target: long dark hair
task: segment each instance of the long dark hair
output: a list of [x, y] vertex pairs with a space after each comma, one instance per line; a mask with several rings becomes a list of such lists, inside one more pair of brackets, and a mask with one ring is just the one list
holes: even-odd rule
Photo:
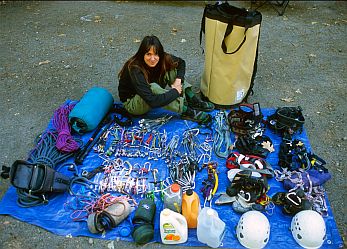
[[149, 69], [144, 60], [144, 55], [153, 47], [154, 52], [159, 55], [159, 59], [158, 63], [155, 68], [158, 68], [159, 74], [159, 80], [161, 81], [164, 77], [165, 73], [177, 67], [177, 62], [173, 61], [171, 56], [165, 52], [163, 47], [160, 41], [157, 36], [151, 35], [153, 36], [145, 36], [142, 41], [138, 50], [135, 55], [130, 58], [124, 65], [118, 75], [119, 79], [127, 68], [130, 72], [130, 67], [138, 67], [143, 73], [148, 84], [149, 82]]

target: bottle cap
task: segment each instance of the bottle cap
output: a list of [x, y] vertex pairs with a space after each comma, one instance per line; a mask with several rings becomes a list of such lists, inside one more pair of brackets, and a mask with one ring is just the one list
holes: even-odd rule
[[170, 209], [166, 208], [162, 210], [162, 215], [167, 216], [169, 216], [171, 213]]
[[192, 189], [188, 189], [185, 193], [187, 194], [185, 195], [191, 196], [193, 194], [193, 190]]
[[180, 185], [176, 183], [173, 183], [171, 186], [172, 193], [173, 192], [179, 192], [180, 188]]
[[121, 226], [120, 228], [119, 226], [119, 233], [121, 237], [127, 237], [131, 234], [131, 230], [130, 227], [125, 226]]

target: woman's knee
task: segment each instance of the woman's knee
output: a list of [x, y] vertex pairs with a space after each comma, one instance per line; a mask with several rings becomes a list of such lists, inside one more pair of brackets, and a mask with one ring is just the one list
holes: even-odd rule
[[150, 88], [151, 86], [152, 93], [157, 94], [161, 94], [166, 92], [167, 90], [162, 88], [160, 85], [154, 82], [155, 83], [150, 83]]
[[136, 115], [142, 115], [148, 112], [151, 108], [140, 96], [136, 95], [136, 96], [123, 103], [124, 108], [131, 114]]

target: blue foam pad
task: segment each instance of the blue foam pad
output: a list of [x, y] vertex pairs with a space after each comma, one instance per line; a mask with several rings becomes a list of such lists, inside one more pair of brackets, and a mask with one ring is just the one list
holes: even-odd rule
[[103, 118], [108, 112], [112, 106], [114, 101], [112, 94], [105, 89], [100, 87], [93, 87], [88, 90], [76, 105], [71, 111], [69, 115], [69, 120], [74, 130], [79, 133], [83, 133], [94, 130], [102, 120]]

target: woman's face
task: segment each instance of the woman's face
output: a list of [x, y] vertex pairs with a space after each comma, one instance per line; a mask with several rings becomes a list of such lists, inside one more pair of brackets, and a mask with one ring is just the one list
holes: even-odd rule
[[159, 55], [155, 53], [153, 47], [151, 47], [149, 51], [144, 55], [144, 60], [146, 64], [150, 67], [154, 67], [158, 64], [159, 60]]

